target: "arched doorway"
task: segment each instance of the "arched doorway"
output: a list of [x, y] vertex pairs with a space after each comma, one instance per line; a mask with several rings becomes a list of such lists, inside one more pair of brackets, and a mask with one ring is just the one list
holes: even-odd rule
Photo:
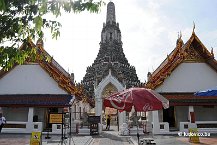
[[[103, 111], [102, 112], [102, 123], [105, 124], [106, 124], [106, 119], [108, 116], [109, 114], [111, 117], [111, 125], [114, 126], [118, 126], [118, 110], [116, 109], [102, 106]], [[102, 100], [107, 97], [116, 92], [118, 92], [117, 88], [111, 83], [108, 83], [105, 87], [103, 91], [102, 92]]]
[[[96, 86], [95, 91], [95, 114], [96, 116], [100, 116], [101, 118], [101, 124], [99, 124], [99, 130], [100, 134], [103, 128], [103, 124], [102, 126], [103, 121], [102, 119], [104, 116], [102, 115], [107, 115], [104, 113], [108, 113], [105, 111], [111, 111], [113, 110], [106, 110], [103, 105], [103, 98], [108, 96], [113, 93], [116, 92], [124, 90], [124, 86], [114, 77], [111, 74], [111, 70], [107, 77], [100, 82], [98, 86]], [[115, 124], [115, 118], [117, 122], [116, 123], [118, 122], [118, 126], [122, 125], [125, 122], [126, 118], [126, 112], [119, 113], [118, 111], [114, 110], [113, 111], [113, 112], [115, 111], [117, 112], [117, 116], [113, 115], [114, 116], [112, 122], [113, 123]]]

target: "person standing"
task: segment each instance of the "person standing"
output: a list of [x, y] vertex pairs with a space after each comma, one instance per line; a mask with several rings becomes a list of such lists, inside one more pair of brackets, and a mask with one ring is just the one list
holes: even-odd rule
[[110, 123], [111, 119], [109, 114], [107, 118], [107, 123], [106, 130], [109, 130], [110, 128]]
[[6, 122], [5, 116], [4, 118], [2, 113], [0, 113], [0, 134], [1, 132], [3, 127]]

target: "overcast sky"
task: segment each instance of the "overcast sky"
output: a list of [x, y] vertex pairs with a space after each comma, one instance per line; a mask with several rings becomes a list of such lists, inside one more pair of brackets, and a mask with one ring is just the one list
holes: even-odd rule
[[[173, 49], [174, 49], [178, 35], [181, 30], [184, 43], [189, 39], [192, 33], [193, 23], [194, 20], [196, 26], [195, 33], [210, 52], [212, 46], [216, 56], [217, 54], [217, 1], [211, 0], [111, 0], [115, 3], [116, 13], [116, 20], [119, 24], [122, 35], [123, 49], [126, 57], [131, 65], [135, 66], [138, 77], [143, 82], [145, 82], [148, 71], [153, 72]], [[57, 40], [52, 40], [50, 35], [46, 34], [45, 43], [44, 41], [45, 48], [54, 58], [54, 59], [70, 73], [74, 73], [76, 82], [80, 82], [83, 78], [86, 72], [86, 68], [94, 62], [99, 50], [99, 45], [103, 23], [106, 21], [106, 6], [103, 6], [98, 14], [91, 14], [87, 12], [83, 12], [79, 14], [63, 14], [58, 20], [62, 23], [61, 34], [60, 38]], [[103, 0], [108, 4], [109, 0]]]

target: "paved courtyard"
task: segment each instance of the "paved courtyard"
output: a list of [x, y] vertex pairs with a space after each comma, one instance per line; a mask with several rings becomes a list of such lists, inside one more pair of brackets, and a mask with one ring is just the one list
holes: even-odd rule
[[[128, 140], [123, 141], [119, 140], [116, 138], [112, 138], [108, 136], [96, 135], [98, 136], [73, 136], [72, 140], [71, 141], [71, 145], [137, 145], [137, 137], [132, 135], [131, 140], [127, 141]], [[188, 138], [186, 137], [173, 136], [167, 135], [157, 135], [153, 136], [154, 139], [157, 145], [217, 145], [217, 136], [211, 134], [211, 136], [209, 137], [200, 137], [200, 143], [198, 144], [189, 143]], [[30, 135], [28, 134], [0, 134], [0, 145], [29, 145], [30, 141]], [[61, 136], [59, 135], [52, 135], [52, 138], [49, 140], [45, 140], [45, 135], [42, 136], [43, 140], [43, 141], [42, 145], [61, 145], [60, 140]], [[64, 144], [69, 145], [69, 140]], [[143, 139], [144, 136], [139, 137]]]

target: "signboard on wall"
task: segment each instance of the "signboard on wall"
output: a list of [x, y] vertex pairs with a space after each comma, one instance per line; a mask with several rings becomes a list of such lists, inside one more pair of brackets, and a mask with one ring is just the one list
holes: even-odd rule
[[63, 117], [62, 119], [63, 115], [61, 114], [50, 114], [49, 117], [49, 123], [54, 124], [62, 124], [62, 123]]

